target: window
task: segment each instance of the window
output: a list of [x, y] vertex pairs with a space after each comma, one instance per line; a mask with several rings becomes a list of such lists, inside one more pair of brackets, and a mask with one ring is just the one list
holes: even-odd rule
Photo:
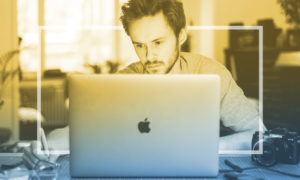
[[22, 50], [20, 54], [20, 62], [22, 67], [24, 71], [37, 71], [38, 53], [39, 36], [38, 35], [38, 5], [37, 0], [18, 0], [18, 33], [21, 38], [22, 36], [22, 45], [21, 43]]
[[[123, 4], [124, 0], [92, 0], [18, 0], [18, 5], [19, 15], [18, 19], [19, 23], [19, 35], [23, 38], [22, 51], [20, 59], [23, 70], [36, 72], [39, 65], [40, 55], [40, 51], [42, 54], [42, 65], [44, 69], [60, 69], [63, 71], [85, 71], [87, 65], [100, 65], [104, 66], [107, 60], [119, 61], [123, 64], [130, 60], [137, 59], [131, 46], [129, 39], [122, 30], [118, 30], [102, 29], [103, 26], [108, 27], [119, 25], [119, 13], [120, 4]], [[44, 36], [40, 36], [40, 29], [38, 25], [38, 19], [43, 19], [44, 24], [43, 28]], [[42, 51], [40, 49], [40, 37], [45, 39], [41, 45]], [[128, 48], [119, 48], [124, 45]], [[127, 50], [130, 45], [130, 51]]]

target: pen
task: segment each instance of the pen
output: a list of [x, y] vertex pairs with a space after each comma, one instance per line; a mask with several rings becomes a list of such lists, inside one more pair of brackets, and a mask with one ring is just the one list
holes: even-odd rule
[[229, 161], [230, 160], [225, 159], [227, 160], [224, 160], [224, 163], [228, 166], [230, 167], [237, 172], [241, 173], [242, 171], [243, 173], [243, 169]]
[[47, 157], [49, 158], [49, 150], [46, 138], [43, 128], [40, 128], [41, 136], [41, 142], [44, 149]]

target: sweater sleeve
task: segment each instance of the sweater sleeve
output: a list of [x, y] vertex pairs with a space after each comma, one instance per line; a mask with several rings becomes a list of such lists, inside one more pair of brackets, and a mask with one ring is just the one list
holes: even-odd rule
[[221, 96], [220, 106], [221, 108], [220, 112], [222, 121], [225, 126], [230, 128], [236, 132], [251, 130], [255, 131], [259, 129], [259, 116], [257, 107], [254, 106], [244, 94], [243, 90], [239, 87], [233, 79], [230, 72], [224, 66], [221, 71], [221, 86], [223, 86]]
[[249, 100], [244, 94], [243, 90], [237, 85], [232, 76], [225, 66], [214, 60], [202, 56], [201, 60], [193, 61], [192, 67], [194, 68], [193, 72], [198, 72], [200, 68], [200, 73], [209, 74], [218, 74], [221, 80], [220, 103], [220, 118], [224, 126], [229, 128], [236, 132], [251, 130], [256, 131], [254, 130], [259, 130], [259, 119], [258, 108], [252, 103]]

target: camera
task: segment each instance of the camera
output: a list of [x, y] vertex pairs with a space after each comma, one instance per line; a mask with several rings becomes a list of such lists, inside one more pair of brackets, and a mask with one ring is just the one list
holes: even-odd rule
[[[300, 144], [300, 137], [297, 132], [292, 132], [285, 128], [274, 128], [276, 129], [266, 131], [263, 133], [258, 131], [253, 134], [252, 141], [252, 150], [258, 151], [261, 145], [263, 148], [263, 154], [252, 154], [252, 160], [260, 165], [268, 167], [275, 165], [276, 163], [299, 164]], [[261, 133], [262, 139], [259, 139], [259, 134]]]

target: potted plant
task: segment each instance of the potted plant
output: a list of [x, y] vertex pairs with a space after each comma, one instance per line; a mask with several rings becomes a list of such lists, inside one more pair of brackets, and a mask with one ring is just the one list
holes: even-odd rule
[[293, 27], [290, 29], [288, 29], [287, 34], [287, 44], [288, 48], [293, 48], [300, 49], [300, 1], [298, 0], [277, 0], [278, 2], [281, 6], [283, 10], [284, 15], [285, 13], [287, 23], [291, 25]]
[[14, 61], [12, 61], [14, 56], [20, 53], [19, 49], [15, 49], [17, 50], [12, 50], [0, 55], [0, 111], [5, 102], [3, 96], [3, 94], [7, 85], [12, 78], [16, 75], [17, 75], [19, 71], [18, 67], [17, 67], [13, 69], [9, 69], [9, 65]]

